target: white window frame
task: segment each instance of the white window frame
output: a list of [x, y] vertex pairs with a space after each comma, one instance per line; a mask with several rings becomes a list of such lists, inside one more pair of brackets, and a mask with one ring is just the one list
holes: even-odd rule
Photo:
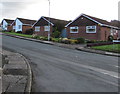
[[[70, 33], [78, 33], [79, 27], [77, 26], [73, 26], [75, 27], [70, 27]], [[77, 29], [77, 31], [75, 32], [72, 31], [72, 29]]]
[[50, 32], [50, 26], [44, 26], [44, 31], [48, 32], [49, 30]]
[[35, 32], [40, 32], [40, 26], [36, 26], [35, 28]]
[[[86, 33], [96, 33], [96, 27], [97, 26], [86, 26]], [[93, 32], [89, 32], [89, 29], [93, 29], [94, 27], [95, 30]]]

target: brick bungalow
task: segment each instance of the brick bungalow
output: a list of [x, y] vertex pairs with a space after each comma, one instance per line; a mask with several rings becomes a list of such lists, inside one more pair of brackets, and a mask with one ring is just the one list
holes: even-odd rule
[[31, 26], [37, 21], [35, 20], [26, 19], [20, 18], [16, 18], [16, 19], [12, 24], [13, 30], [16, 32], [20, 32], [25, 33], [26, 31], [27, 30], [33, 27]]
[[111, 35], [115, 38], [113, 39], [117, 39], [118, 35], [118, 27], [114, 26], [111, 25], [111, 23], [105, 20], [104, 20], [94, 17], [84, 14], [81, 14], [81, 15], [71, 22], [69, 23], [65, 26], [67, 31], [68, 38], [77, 38], [82, 37], [86, 39], [102, 40], [107, 40], [109, 35]]
[[[63, 26], [63, 27], [70, 22], [67, 21], [58, 19], [46, 17], [42, 16], [33, 26], [34, 30], [34, 33], [39, 35], [42, 36], [48, 36], [48, 32], [50, 29], [50, 34], [53, 34], [51, 33], [55, 31], [55, 28], [53, 27], [61, 28], [57, 26]], [[50, 28], [49, 26], [50, 24]], [[61, 32], [61, 31], [60, 30], [60, 32]]]
[[11, 24], [12, 24], [14, 20], [7, 19], [3, 19], [1, 24], [2, 30], [7, 31], [11, 31], [12, 29]]

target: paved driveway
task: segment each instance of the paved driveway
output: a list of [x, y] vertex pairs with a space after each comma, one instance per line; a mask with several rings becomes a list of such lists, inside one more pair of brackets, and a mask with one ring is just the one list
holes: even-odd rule
[[31, 65], [33, 72], [34, 77], [33, 80], [32, 90], [35, 92], [117, 92], [118, 90], [118, 58], [116, 57], [101, 55], [92, 53], [82, 52], [80, 51], [63, 48], [52, 45], [43, 44], [26, 40], [19, 39], [11, 37], [5, 36], [3, 36], [3, 48], [11, 49], [18, 52], [23, 54], [24, 55], [31, 61]]

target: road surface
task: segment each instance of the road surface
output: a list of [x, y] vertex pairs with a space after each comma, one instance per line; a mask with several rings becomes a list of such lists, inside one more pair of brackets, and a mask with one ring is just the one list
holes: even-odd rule
[[35, 92], [118, 92], [118, 58], [116, 57], [102, 55], [91, 53], [83, 52], [75, 50], [64, 48], [59, 47], [52, 45], [44, 44], [26, 40], [20, 39], [15, 38], [7, 36], [3, 36], [3, 48], [5, 48], [13, 50], [23, 54], [24, 55], [31, 61], [31, 65], [34, 77], [33, 76], [33, 80], [32, 91]]

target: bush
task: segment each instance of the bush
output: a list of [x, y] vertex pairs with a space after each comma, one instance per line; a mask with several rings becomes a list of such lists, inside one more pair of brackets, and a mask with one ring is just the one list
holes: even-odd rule
[[86, 40], [86, 43], [96, 43], [98, 41], [94, 40]]
[[71, 43], [70, 39], [66, 38], [62, 38], [64, 39], [61, 39], [61, 43], [70, 44]]
[[33, 33], [33, 29], [31, 28], [32, 29], [27, 29], [25, 32], [25, 34], [32, 35]]
[[19, 33], [22, 34], [22, 31], [18, 31], [15, 33]]
[[58, 38], [51, 38], [51, 41], [55, 42], [59, 42], [61, 40]]
[[40, 39], [40, 36], [36, 34], [34, 34], [33, 33], [32, 38], [36, 39]]
[[61, 37], [60, 36], [60, 32], [59, 31], [55, 31], [52, 33], [52, 37], [57, 38]]
[[78, 41], [74, 39], [70, 39], [70, 43], [73, 44], [78, 44]]
[[112, 42], [113, 40], [113, 36], [111, 35], [108, 36], [108, 41]]
[[83, 38], [77, 38], [77, 43], [85, 43], [85, 39]]

